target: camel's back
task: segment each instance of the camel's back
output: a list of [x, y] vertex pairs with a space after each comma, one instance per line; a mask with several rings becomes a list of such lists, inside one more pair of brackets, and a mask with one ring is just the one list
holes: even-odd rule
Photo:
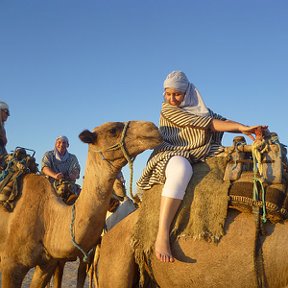
[[51, 194], [55, 193], [51, 184], [47, 178], [43, 175], [35, 174], [28, 174], [24, 176], [22, 186], [22, 194], [21, 198], [22, 197], [28, 198], [27, 197], [31, 198], [31, 202], [34, 199], [39, 199]]
[[51, 184], [45, 176], [31, 173], [24, 176], [18, 187], [20, 193], [18, 197], [15, 201], [13, 211], [8, 212], [4, 207], [1, 207], [1, 215], [5, 218], [1, 217], [1, 221], [5, 221], [0, 227], [2, 228], [8, 225], [10, 228], [8, 229], [17, 229], [17, 227], [21, 227], [21, 222], [25, 226], [27, 225], [26, 221], [28, 221], [32, 224], [32, 219], [39, 219], [43, 213], [48, 202], [52, 198], [56, 198], [55, 193]]

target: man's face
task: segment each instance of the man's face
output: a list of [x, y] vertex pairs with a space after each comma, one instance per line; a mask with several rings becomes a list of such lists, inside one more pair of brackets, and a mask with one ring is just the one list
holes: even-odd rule
[[3, 122], [5, 122], [10, 114], [9, 115], [9, 111], [6, 109], [1, 109], [1, 118]]
[[64, 155], [67, 150], [68, 146], [69, 146], [67, 142], [64, 140], [60, 139], [59, 138], [56, 142], [55, 146], [58, 152], [62, 155]]

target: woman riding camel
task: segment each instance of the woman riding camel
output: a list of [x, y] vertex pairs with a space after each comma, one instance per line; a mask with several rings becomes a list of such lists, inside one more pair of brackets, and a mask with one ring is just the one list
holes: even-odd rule
[[191, 83], [183, 72], [179, 71], [174, 71], [169, 74], [164, 82], [164, 100], [160, 115], [160, 129], [163, 139], [163, 143], [156, 147], [150, 157], [146, 167], [137, 183], [138, 187], [143, 190], [150, 189], [153, 184], [164, 184], [161, 197], [159, 224], [155, 246], [156, 258], [163, 262], [172, 262], [175, 260], [171, 252], [169, 235], [172, 222], [184, 196], [186, 188], [193, 174], [193, 163], [218, 154], [222, 152], [224, 148], [221, 144], [222, 137], [224, 132], [243, 133], [254, 141], [255, 130], [260, 127], [266, 130], [267, 126], [262, 125], [248, 126], [242, 124], [225, 118], [215, 113], [206, 106], [197, 88]]

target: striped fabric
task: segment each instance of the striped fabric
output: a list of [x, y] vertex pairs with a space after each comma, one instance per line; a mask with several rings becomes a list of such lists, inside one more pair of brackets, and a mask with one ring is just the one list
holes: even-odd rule
[[225, 118], [209, 110], [209, 116], [199, 116], [188, 112], [178, 107], [163, 102], [160, 117], [160, 131], [164, 141], [160, 145], [155, 148], [148, 161], [146, 167], [137, 183], [138, 188], [143, 190], [150, 189], [155, 184], [164, 184], [165, 180], [165, 168], [170, 158], [177, 155], [185, 157], [192, 163], [205, 159], [206, 157], [215, 155], [223, 151], [223, 147], [221, 143], [223, 132], [213, 132], [209, 129], [212, 119], [226, 120]]

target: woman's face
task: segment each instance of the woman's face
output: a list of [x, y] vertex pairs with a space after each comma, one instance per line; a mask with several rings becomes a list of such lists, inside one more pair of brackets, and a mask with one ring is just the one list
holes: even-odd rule
[[177, 89], [171, 88], [166, 88], [165, 91], [165, 99], [170, 105], [179, 107], [184, 98], [184, 93], [176, 90]]

